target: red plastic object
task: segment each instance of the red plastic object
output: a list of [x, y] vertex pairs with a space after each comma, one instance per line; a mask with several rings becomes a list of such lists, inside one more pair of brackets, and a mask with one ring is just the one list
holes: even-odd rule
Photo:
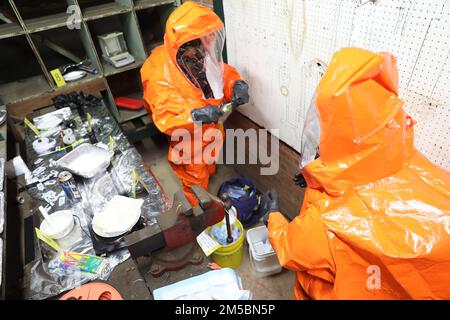
[[114, 99], [116, 105], [123, 108], [135, 110], [142, 109], [144, 106], [144, 102], [141, 100], [134, 99], [126, 97], [118, 97]]
[[92, 282], [81, 286], [77, 288], [70, 291], [60, 298], [59, 300], [123, 300], [120, 294], [116, 289], [109, 285], [105, 283], [96, 282]]

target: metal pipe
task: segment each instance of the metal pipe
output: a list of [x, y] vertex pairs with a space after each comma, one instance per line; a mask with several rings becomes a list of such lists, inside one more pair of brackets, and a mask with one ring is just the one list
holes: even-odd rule
[[231, 199], [225, 194], [221, 196], [222, 203], [223, 202], [225, 214], [225, 218], [227, 231], [227, 243], [229, 244], [233, 242], [233, 238], [232, 238], [230, 221], [229, 214], [229, 210], [232, 208]]

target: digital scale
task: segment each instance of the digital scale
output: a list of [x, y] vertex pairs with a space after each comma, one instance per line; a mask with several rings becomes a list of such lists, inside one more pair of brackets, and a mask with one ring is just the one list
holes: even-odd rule
[[110, 64], [116, 68], [119, 68], [130, 64], [136, 61], [134, 57], [129, 53], [124, 39], [123, 32], [112, 32], [114, 33], [105, 34], [97, 36], [99, 40], [102, 52], [102, 56], [105, 61]]

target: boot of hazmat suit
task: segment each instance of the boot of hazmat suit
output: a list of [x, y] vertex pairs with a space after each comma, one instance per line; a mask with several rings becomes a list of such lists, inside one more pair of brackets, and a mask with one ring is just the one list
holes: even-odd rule
[[[224, 24], [211, 9], [192, 2], [186, 2], [171, 14], [167, 21], [164, 41], [164, 45], [156, 48], [141, 68], [141, 77], [143, 86], [145, 105], [155, 124], [160, 131], [171, 137], [168, 160], [176, 174], [183, 183], [183, 191], [192, 205], [197, 205], [198, 201], [192, 192], [190, 186], [196, 184], [207, 190], [209, 178], [215, 171], [215, 161], [218, 156], [215, 146], [220, 148], [223, 141], [223, 128], [218, 122], [223, 113], [220, 108], [222, 103], [232, 102], [233, 108], [248, 102], [248, 87], [236, 70], [222, 61], [222, 53], [225, 37]], [[216, 135], [202, 135], [209, 129], [215, 129]], [[200, 136], [199, 140], [192, 139], [196, 133]], [[191, 148], [183, 148], [179, 146], [188, 146]]]
[[[345, 48], [335, 54], [326, 73], [318, 86], [309, 120], [305, 125], [303, 137], [309, 140], [302, 144], [301, 171], [307, 183], [305, 199], [299, 215], [289, 223], [275, 207], [268, 217], [269, 238], [282, 266], [296, 271], [295, 298], [303, 299], [450, 299], [450, 173], [427, 160], [413, 145], [413, 120], [404, 112], [402, 100], [398, 98], [398, 77], [395, 57], [386, 53], [377, 54], [356, 48]], [[320, 157], [316, 159], [317, 146]], [[311, 136], [316, 131], [318, 138]]]

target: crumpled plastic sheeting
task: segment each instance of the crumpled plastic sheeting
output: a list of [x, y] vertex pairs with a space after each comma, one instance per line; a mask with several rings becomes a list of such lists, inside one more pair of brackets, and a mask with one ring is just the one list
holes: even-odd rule
[[[114, 267], [128, 259], [130, 255], [127, 249], [118, 250], [106, 257], [108, 265], [99, 276], [89, 274], [74, 270], [68, 271], [59, 269], [54, 266], [56, 266], [59, 254], [45, 247], [47, 245], [41, 245], [42, 250], [44, 257], [33, 262], [31, 267], [30, 276], [30, 288], [24, 292], [27, 299], [38, 300], [45, 299], [59, 294], [63, 292], [81, 285], [85, 283], [96, 279], [101, 280], [107, 280]], [[76, 217], [75, 220], [75, 226], [71, 233], [66, 237], [57, 241], [62, 248], [73, 252], [95, 255], [89, 233], [86, 215], [79, 204], [71, 210]]]
[[137, 173], [142, 179], [149, 190], [149, 194], [139, 182], [136, 185], [136, 193], [138, 198], [142, 198], [144, 202], [141, 208], [142, 216], [146, 217], [149, 221], [156, 221], [155, 219], [160, 213], [170, 209], [170, 201], [154, 179], [150, 176], [147, 170], [144, 166], [141, 157], [135, 148], [131, 148], [118, 155], [112, 160], [113, 164], [113, 168], [106, 172], [89, 179], [84, 180], [84, 191], [83, 198], [88, 199], [84, 203], [84, 211], [89, 214], [85, 215], [88, 223], [90, 223], [94, 215], [102, 211], [106, 204], [116, 195], [122, 195], [132, 197], [132, 192], [131, 188], [132, 182], [132, 171], [135, 169]]
[[148, 193], [142, 185], [138, 182], [136, 185], [136, 189], [137, 197], [145, 199], [142, 208], [143, 214], [150, 219], [157, 217], [162, 212], [168, 210], [171, 206], [171, 201], [162, 190], [154, 178], [149, 174], [149, 170], [143, 161], [141, 156], [134, 147], [123, 152], [113, 160], [114, 168], [111, 173], [115, 175], [120, 183], [120, 192], [130, 195], [132, 194], [132, 183], [133, 179], [132, 172], [134, 168], [138, 176], [142, 178], [143, 181], [148, 189]]
[[[146, 183], [150, 191], [150, 196], [145, 192], [140, 192], [142, 188], [137, 184], [138, 197], [143, 197], [145, 201], [142, 210], [143, 216], [149, 219], [148, 224], [154, 223], [158, 214], [170, 208], [171, 203], [151, 174], [137, 150], [130, 144], [103, 104], [93, 108], [87, 108], [92, 117], [91, 124], [97, 132], [96, 137], [101, 146], [109, 146], [111, 136], [114, 142], [116, 152], [112, 162], [113, 168], [90, 179], [85, 179], [78, 186], [84, 200], [74, 208], [76, 228], [68, 237], [57, 241], [63, 248], [76, 252], [95, 255], [89, 233], [89, 228], [94, 214], [100, 211], [109, 200], [116, 194], [131, 196], [132, 169], [136, 169], [137, 173]], [[30, 128], [26, 128], [25, 142], [28, 166], [42, 182], [28, 191], [34, 198], [43, 199], [51, 204], [51, 212], [70, 209], [72, 206], [56, 180], [58, 173], [63, 170], [57, 167], [55, 161], [63, 156], [65, 152], [53, 153], [45, 155], [38, 155], [31, 146], [35, 138]], [[29, 299], [42, 299], [49, 298], [76, 287], [93, 279], [82, 272], [73, 272], [69, 275], [56, 272], [52, 265], [57, 261], [57, 256], [49, 250], [44, 250], [44, 256], [31, 264], [30, 270], [30, 286], [25, 291], [25, 297]], [[97, 279], [107, 280], [114, 267], [131, 257], [127, 248], [110, 253], [106, 258], [110, 267]], [[75, 120], [80, 128], [73, 131], [78, 138], [84, 138], [89, 142], [86, 125], [82, 123], [78, 114], [74, 112], [71, 118]], [[37, 202], [38, 205], [43, 205], [48, 208], [44, 203]], [[55, 136], [58, 142], [59, 137]]]
[[427, 160], [414, 146], [414, 122], [402, 108], [403, 103], [398, 96], [398, 77], [395, 57], [386, 53], [377, 54], [357, 48], [345, 48], [335, 53], [328, 69], [316, 91], [316, 105], [320, 126], [319, 158], [301, 168], [308, 185], [300, 214], [290, 223], [278, 212], [269, 214], [269, 238], [281, 265], [296, 272], [295, 298], [303, 299], [450, 299], [450, 173]]

